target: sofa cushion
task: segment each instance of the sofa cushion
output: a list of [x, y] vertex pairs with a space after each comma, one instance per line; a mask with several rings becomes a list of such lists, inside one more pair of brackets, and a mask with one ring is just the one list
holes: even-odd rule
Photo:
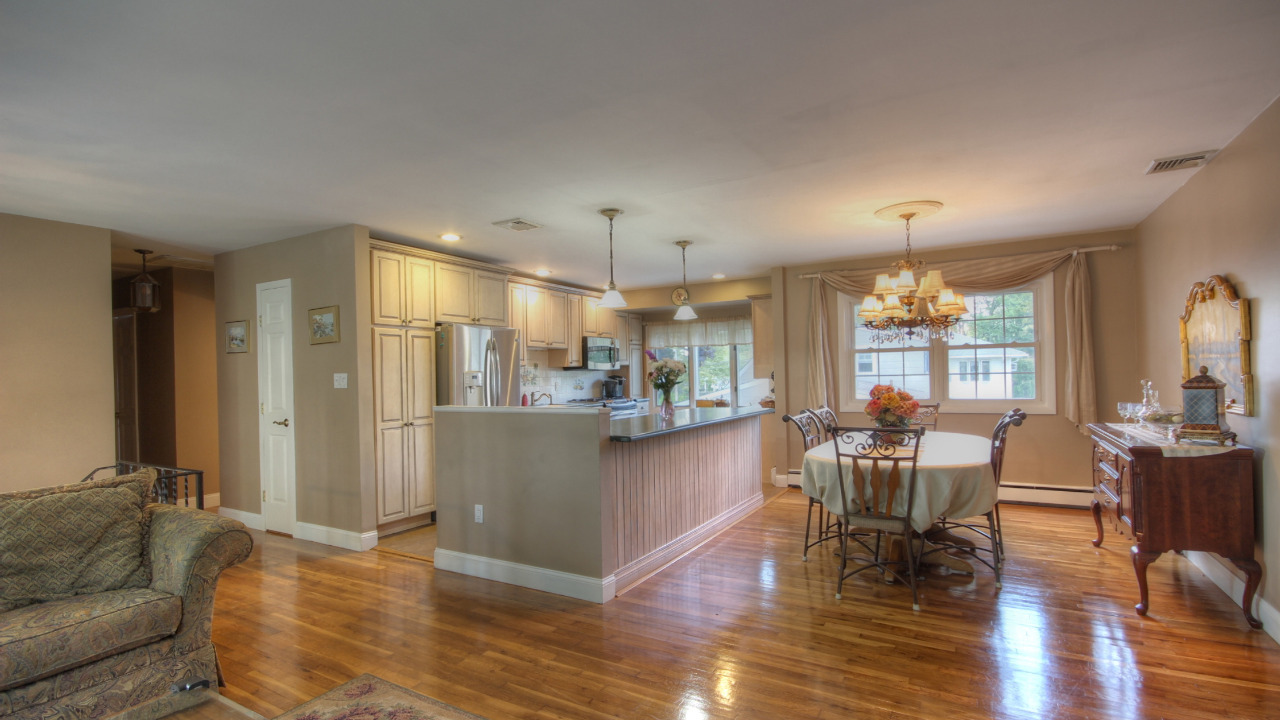
[[145, 588], [109, 591], [29, 605], [0, 615], [0, 691], [11, 689], [175, 634], [182, 615], [181, 597]]
[[74, 484], [0, 494], [0, 613], [34, 603], [109, 590], [145, 587], [151, 582], [147, 557], [147, 526], [144, 508], [156, 475], [152, 468], [139, 473]]

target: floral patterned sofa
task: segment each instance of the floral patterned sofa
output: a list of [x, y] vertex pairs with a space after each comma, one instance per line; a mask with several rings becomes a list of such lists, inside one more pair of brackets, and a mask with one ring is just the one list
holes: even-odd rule
[[170, 692], [171, 685], [218, 679], [217, 662], [211, 636], [214, 590], [221, 571], [248, 558], [253, 542], [242, 523], [193, 508], [148, 503], [155, 471], [143, 472], [70, 485], [0, 494], [0, 718], [94, 718], [114, 714]]

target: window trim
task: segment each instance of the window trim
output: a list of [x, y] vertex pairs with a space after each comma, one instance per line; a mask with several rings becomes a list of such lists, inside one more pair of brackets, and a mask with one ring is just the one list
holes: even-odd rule
[[[944, 341], [931, 341], [926, 348], [929, 352], [930, 393], [928, 398], [917, 398], [925, 401], [944, 403], [944, 412], [972, 414], [1001, 414], [1017, 406], [1029, 414], [1056, 415], [1056, 344], [1055, 285], [1052, 272], [1020, 286], [992, 291], [971, 293], [975, 295], [1004, 294], [1029, 290], [1035, 294], [1034, 320], [1037, 331], [1036, 341], [1030, 345], [1036, 351], [1036, 397], [1032, 399], [953, 399], [948, 397], [948, 350], [951, 346]], [[867, 400], [855, 398], [857, 353], [853, 348], [853, 334], [860, 323], [856, 315], [859, 299], [842, 292], [837, 292], [838, 321], [837, 378], [838, 400], [841, 412], [861, 412]]]

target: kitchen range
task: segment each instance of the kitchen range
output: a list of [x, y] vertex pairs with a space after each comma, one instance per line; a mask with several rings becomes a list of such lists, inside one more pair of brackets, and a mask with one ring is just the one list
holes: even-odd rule
[[641, 401], [635, 399], [618, 397], [620, 398], [594, 398], [567, 400], [563, 404], [579, 407], [606, 407], [610, 409], [611, 419], [630, 417], [647, 412], [648, 398]]

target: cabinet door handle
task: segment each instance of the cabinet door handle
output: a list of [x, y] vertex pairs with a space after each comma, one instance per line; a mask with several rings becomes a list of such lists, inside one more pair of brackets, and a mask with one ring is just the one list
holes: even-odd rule
[[272, 420], [273, 424], [281, 425], [285, 427], [289, 427], [289, 421], [287, 418], [282, 421], [273, 421]]

